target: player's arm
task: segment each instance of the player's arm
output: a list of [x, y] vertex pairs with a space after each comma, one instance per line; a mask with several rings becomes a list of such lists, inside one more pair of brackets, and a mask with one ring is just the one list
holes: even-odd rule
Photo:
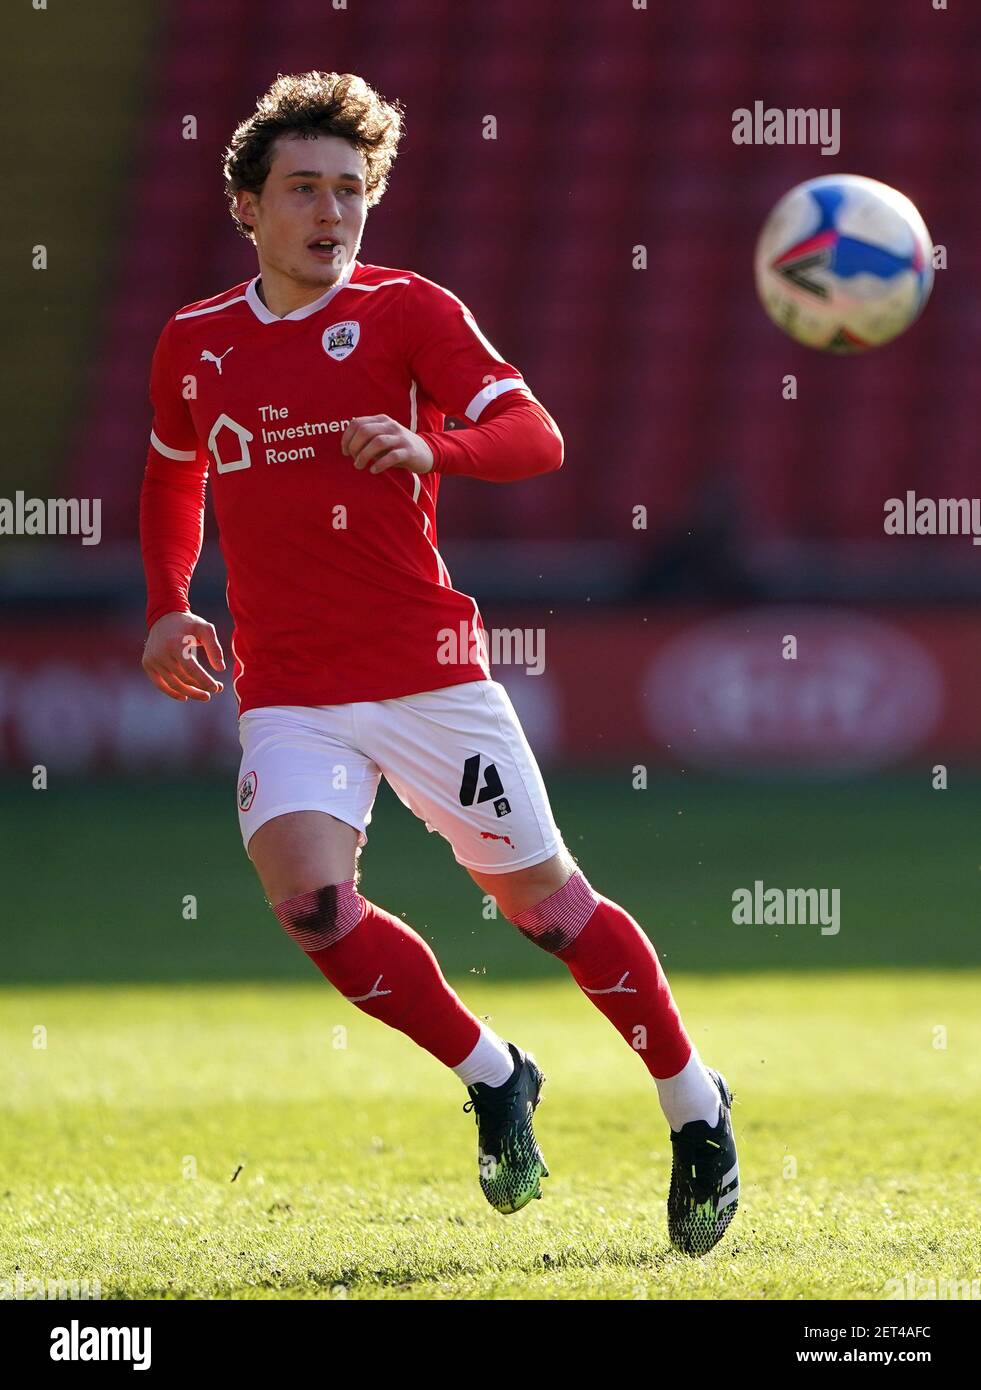
[[468, 431], [415, 433], [385, 415], [353, 420], [342, 441], [342, 449], [355, 459], [355, 466], [377, 472], [394, 465], [422, 473], [432, 471], [477, 477], [496, 482], [515, 481], [558, 469], [563, 461], [564, 443], [556, 423], [530, 391], [517, 368], [506, 362], [481, 333], [470, 311], [455, 296], [422, 278], [411, 282], [402, 300], [402, 331], [404, 348], [412, 376], [445, 414], [468, 419], [476, 426]]
[[223, 688], [195, 659], [196, 646], [203, 646], [214, 669], [224, 669], [224, 660], [213, 625], [189, 611], [189, 585], [202, 546], [207, 463], [207, 454], [198, 442], [188, 407], [179, 389], [171, 366], [169, 322], [159, 339], [152, 364], [150, 390], [154, 419], [140, 499], [140, 540], [147, 585], [147, 639], [143, 657], [143, 669], [158, 688], [175, 700], [206, 700]]

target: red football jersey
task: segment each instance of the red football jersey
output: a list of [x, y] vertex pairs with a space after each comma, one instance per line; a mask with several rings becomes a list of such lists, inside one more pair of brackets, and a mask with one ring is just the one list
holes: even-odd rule
[[[178, 311], [165, 325], [152, 360], [151, 389], [154, 417], [142, 502], [141, 529], [149, 584], [148, 625], [165, 612], [188, 609], [187, 588], [200, 547], [205, 479], [210, 476], [233, 620], [234, 688], [241, 712], [262, 705], [316, 705], [391, 698], [489, 677], [477, 601], [455, 589], [437, 548], [436, 505], [441, 471], [467, 473], [501, 481], [561, 466], [562, 435], [520, 376], [483, 337], [468, 309], [456, 296], [418, 274], [352, 261], [336, 284], [313, 302], [279, 319], [258, 298], [255, 279]], [[341, 452], [341, 437], [353, 417], [386, 414], [424, 436], [434, 451], [434, 470], [422, 476], [395, 466], [375, 476]], [[178, 493], [191, 506], [180, 544], [166, 533]], [[455, 436], [442, 434], [445, 415], [465, 417], [482, 427]], [[486, 460], [523, 453], [537, 459], [488, 467]]]

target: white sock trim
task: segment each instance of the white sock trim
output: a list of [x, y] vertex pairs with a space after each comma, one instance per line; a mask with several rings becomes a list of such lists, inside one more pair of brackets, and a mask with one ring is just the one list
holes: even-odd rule
[[673, 1077], [662, 1079], [655, 1078], [661, 1108], [672, 1130], [678, 1133], [684, 1124], [694, 1120], [705, 1120], [714, 1128], [721, 1116], [721, 1101], [719, 1089], [703, 1064], [697, 1050], [693, 1047], [691, 1055], [684, 1068]]
[[471, 1053], [458, 1065], [451, 1068], [466, 1086], [482, 1083], [492, 1086], [502, 1086], [514, 1072], [514, 1061], [507, 1044], [481, 1021], [479, 1038]]

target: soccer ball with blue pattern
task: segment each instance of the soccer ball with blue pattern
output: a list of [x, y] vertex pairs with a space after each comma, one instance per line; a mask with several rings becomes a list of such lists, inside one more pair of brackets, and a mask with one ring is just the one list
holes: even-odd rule
[[855, 353], [886, 343], [905, 330], [919, 314], [929, 296], [933, 281], [932, 244], [926, 225], [916, 207], [905, 195], [878, 181], [858, 175], [829, 175], [798, 184], [779, 201], [767, 220], [757, 242], [755, 264], [757, 289], [764, 307], [774, 322], [798, 342], [830, 353]]

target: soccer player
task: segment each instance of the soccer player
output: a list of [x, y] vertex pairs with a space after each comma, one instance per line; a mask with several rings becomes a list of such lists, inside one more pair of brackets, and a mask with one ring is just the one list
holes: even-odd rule
[[[190, 610], [189, 584], [200, 550], [208, 473], [226, 567], [242, 759], [236, 801], [245, 848], [279, 923], [340, 993], [366, 1013], [407, 1035], [462, 1079], [478, 1126], [478, 1181], [496, 1211], [514, 1213], [540, 1194], [547, 1169], [531, 1125], [545, 1077], [530, 1054], [491, 1031], [449, 987], [430, 948], [408, 924], [357, 892], [358, 864], [381, 775], [414, 814], [449, 842], [456, 860], [530, 942], [557, 957], [648, 1067], [672, 1135], [669, 1239], [688, 1254], [703, 1254], [721, 1238], [737, 1207], [738, 1176], [728, 1083], [702, 1062], [683, 1026], [657, 954], [633, 917], [594, 889], [562, 842], [538, 767], [506, 692], [490, 675], [483, 624], [475, 599], [455, 589], [437, 547], [436, 504], [441, 477], [462, 474], [500, 485], [556, 470], [564, 459], [560, 430], [513, 365], [499, 355], [456, 295], [416, 273], [357, 260], [367, 212], [382, 197], [401, 136], [402, 111], [355, 75], [312, 72], [279, 78], [233, 135], [223, 163], [231, 216], [256, 249], [258, 276], [177, 311], [162, 329], [150, 370], [154, 421], [139, 510], [148, 593], [145, 672], [173, 700], [208, 700], [224, 688], [195, 657], [199, 647], [215, 672], [226, 669], [215, 628]], [[446, 415], [468, 419], [471, 429], [443, 432]]]

